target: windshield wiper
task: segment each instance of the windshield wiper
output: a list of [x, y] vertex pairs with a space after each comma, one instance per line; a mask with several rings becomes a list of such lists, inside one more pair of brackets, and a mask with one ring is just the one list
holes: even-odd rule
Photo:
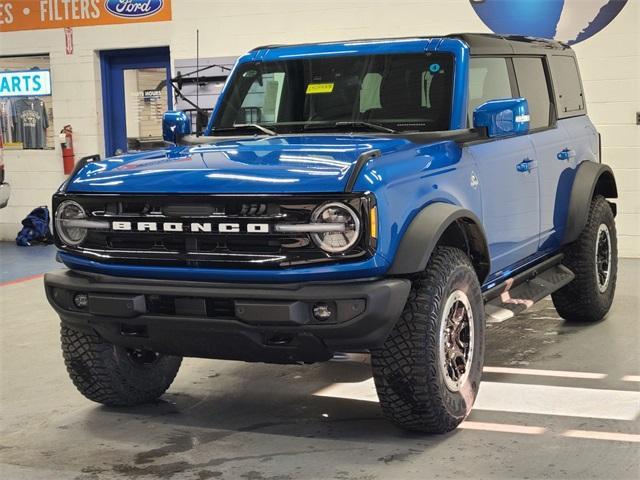
[[213, 132], [230, 131], [241, 129], [253, 129], [261, 131], [261, 132], [271, 136], [276, 136], [278, 133], [261, 125], [254, 123], [248, 123], [246, 124], [235, 124], [231, 127], [227, 127], [219, 128], [214, 129]]
[[316, 125], [311, 124], [305, 125], [305, 130], [332, 128], [357, 127], [364, 127], [373, 130], [388, 133], [397, 133], [397, 131], [393, 129], [377, 124], [364, 121], [341, 121], [331, 124], [331, 123]]
[[352, 127], [356, 127], [360, 126], [368, 128], [372, 130], [389, 133], [397, 133], [397, 131], [393, 129], [374, 123], [363, 121], [344, 121], [340, 122], [336, 122], [335, 126], [340, 127], [344, 126], [345, 127], [351, 126]]

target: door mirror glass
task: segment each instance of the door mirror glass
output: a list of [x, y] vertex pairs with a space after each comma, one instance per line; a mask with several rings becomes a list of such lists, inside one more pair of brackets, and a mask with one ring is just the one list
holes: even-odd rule
[[185, 113], [181, 111], [169, 111], [164, 113], [162, 120], [162, 127], [163, 137], [165, 141], [176, 144], [179, 143], [182, 137], [191, 133], [191, 121]]
[[488, 101], [478, 106], [473, 113], [473, 124], [474, 128], [486, 128], [489, 137], [499, 137], [528, 134], [529, 130], [530, 117], [529, 112], [528, 103], [525, 98], [513, 98], [509, 99], [500, 99]]

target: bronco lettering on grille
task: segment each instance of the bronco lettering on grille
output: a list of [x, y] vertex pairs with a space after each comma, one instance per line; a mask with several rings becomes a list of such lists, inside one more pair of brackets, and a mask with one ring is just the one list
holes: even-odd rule
[[270, 228], [269, 224], [259, 223], [251, 223], [244, 225], [237, 223], [221, 223], [217, 224], [208, 222], [202, 223], [194, 222], [190, 223], [174, 222], [144, 222], [112, 221], [112, 230], [117, 231], [159, 232], [177, 232], [210, 233], [214, 232], [225, 233], [270, 233]]

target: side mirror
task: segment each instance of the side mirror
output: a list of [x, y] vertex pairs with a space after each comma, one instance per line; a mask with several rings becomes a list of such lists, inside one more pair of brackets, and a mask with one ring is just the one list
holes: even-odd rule
[[182, 137], [191, 133], [191, 120], [183, 111], [168, 111], [163, 114], [162, 123], [163, 139], [168, 142], [178, 144]]
[[500, 137], [518, 135], [523, 135], [529, 133], [529, 123], [530, 119], [528, 103], [525, 98], [513, 98], [511, 99], [503, 99], [491, 100], [482, 104], [475, 109], [473, 113], [473, 124], [474, 128], [480, 128], [485, 127], [489, 137]]

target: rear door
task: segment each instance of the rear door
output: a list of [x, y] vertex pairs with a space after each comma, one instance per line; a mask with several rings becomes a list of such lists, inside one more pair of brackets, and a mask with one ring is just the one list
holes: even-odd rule
[[[535, 153], [528, 135], [514, 137], [491, 140], [474, 144], [468, 147], [477, 163], [479, 184], [482, 192], [482, 204], [483, 222], [488, 239], [493, 274], [516, 264], [537, 252], [539, 237], [539, 197], [538, 172]], [[510, 58], [496, 57], [472, 57], [470, 67], [469, 115], [477, 106], [489, 100], [512, 98], [517, 96], [513, 66]]]
[[576, 154], [565, 129], [557, 123], [549, 70], [545, 57], [522, 56], [513, 58], [518, 88], [518, 94], [528, 100], [530, 112], [530, 136], [535, 152], [540, 183], [540, 233], [539, 250], [547, 250], [557, 247], [561, 240], [566, 219], [566, 209], [576, 167]]

